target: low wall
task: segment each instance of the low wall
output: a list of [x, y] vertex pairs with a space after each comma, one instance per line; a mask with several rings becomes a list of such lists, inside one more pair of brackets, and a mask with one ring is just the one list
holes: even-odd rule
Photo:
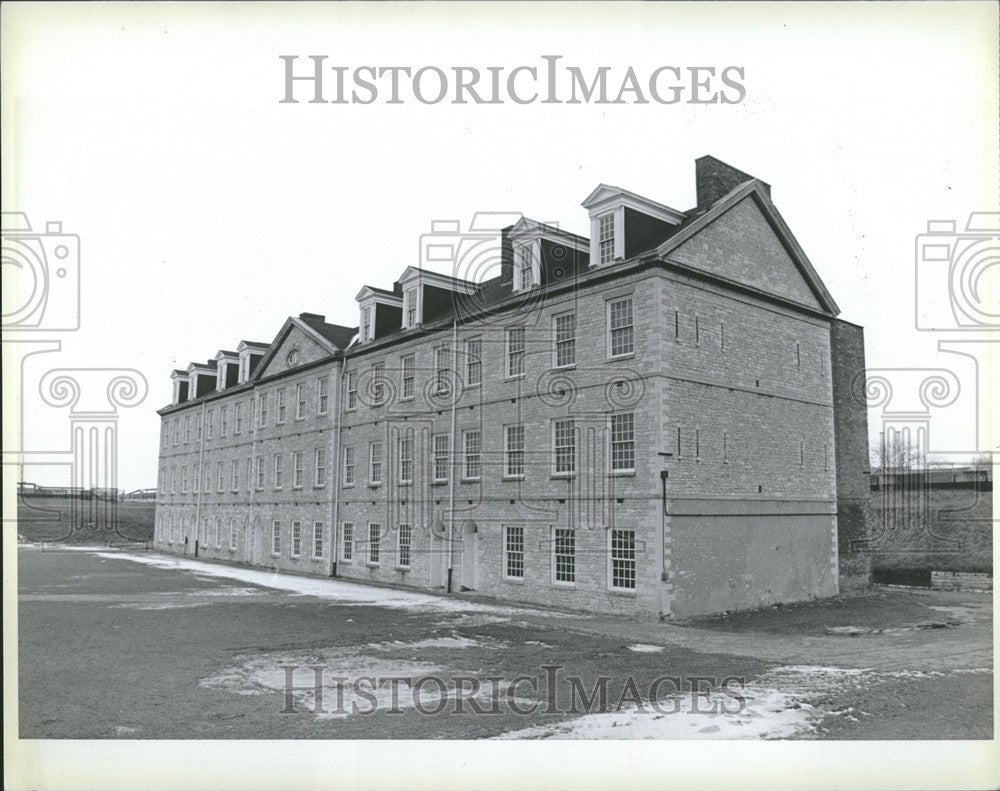
[[983, 573], [947, 572], [931, 571], [931, 588], [941, 590], [971, 590], [992, 591], [993, 584], [991, 575]]

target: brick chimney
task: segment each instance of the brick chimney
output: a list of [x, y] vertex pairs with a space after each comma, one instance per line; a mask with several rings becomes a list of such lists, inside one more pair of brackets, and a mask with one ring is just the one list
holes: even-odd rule
[[[756, 177], [732, 167], [710, 155], [706, 155], [695, 160], [696, 172], [696, 184], [697, 206], [700, 210], [706, 210], [714, 203], [738, 186]], [[761, 181], [766, 193], [770, 196], [770, 185]]]

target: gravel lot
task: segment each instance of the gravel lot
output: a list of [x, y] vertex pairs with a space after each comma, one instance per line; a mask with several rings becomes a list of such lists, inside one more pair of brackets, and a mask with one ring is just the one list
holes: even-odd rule
[[834, 739], [992, 738], [992, 600], [988, 594], [893, 591], [675, 624], [626, 621], [514, 607], [480, 599], [432, 596], [339, 581], [310, 579], [140, 553], [22, 547], [19, 552], [19, 735], [23, 738], [173, 739], [178, 738], [777, 738]]

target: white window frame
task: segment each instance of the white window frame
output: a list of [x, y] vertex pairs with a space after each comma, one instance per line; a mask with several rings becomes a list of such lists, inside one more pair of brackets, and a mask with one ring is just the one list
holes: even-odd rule
[[[504, 463], [503, 478], [511, 480], [523, 480], [525, 476], [525, 434], [524, 425], [520, 423], [503, 426], [504, 456]], [[519, 471], [513, 471], [511, 462], [515, 453], [519, 453]], [[518, 448], [513, 448], [511, 441], [512, 431], [519, 432]]]
[[411, 353], [402, 356], [400, 363], [400, 401], [412, 400], [415, 396], [415, 354]]
[[[397, 533], [397, 545], [396, 550], [397, 562], [396, 567], [402, 569], [410, 569], [412, 561], [412, 525], [409, 523], [400, 523]], [[405, 563], [404, 560], [404, 549], [405, 551]]]
[[[553, 315], [552, 322], [553, 344], [553, 350], [552, 367], [558, 369], [576, 367], [576, 343], [577, 331], [576, 310], [570, 310]], [[567, 338], [560, 339], [559, 322], [569, 318], [572, 322], [571, 335]], [[567, 362], [560, 362], [561, 344], [563, 350], [568, 347], [571, 359]]]
[[228, 430], [228, 406], [220, 406], [220, 437], [226, 437]]
[[375, 305], [371, 304], [361, 307], [360, 314], [361, 313], [359, 332], [360, 332], [360, 342], [367, 342], [374, 339]]
[[325, 523], [321, 521], [313, 521], [312, 550], [312, 559], [317, 560], [322, 560], [325, 549]]
[[402, 329], [408, 329], [416, 327], [420, 325], [420, 292], [421, 290], [419, 286], [414, 286], [403, 290], [403, 302], [402, 325]]
[[230, 551], [234, 551], [237, 549], [238, 539], [237, 541], [236, 521], [231, 515], [228, 520], [229, 524], [229, 547]]
[[344, 446], [343, 451], [343, 487], [348, 488], [354, 486], [355, 480], [355, 473], [356, 465], [355, 450], [354, 446]]
[[[630, 294], [606, 299], [606, 353], [608, 359], [624, 359], [634, 356], [635, 352], [635, 309], [633, 296]], [[619, 328], [612, 328], [612, 321], [613, 305], [623, 302], [629, 302], [630, 323]], [[624, 329], [626, 326], [630, 329], [630, 350], [623, 352], [613, 353], [613, 331]]]
[[448, 395], [450, 391], [449, 371], [451, 370], [451, 361], [452, 351], [450, 346], [439, 346], [434, 348], [434, 395]]
[[276, 425], [284, 424], [286, 411], [285, 396], [285, 388], [283, 387], [276, 390]]
[[345, 563], [353, 563], [354, 549], [354, 522], [342, 522], [341, 527], [341, 537], [340, 560]]
[[272, 557], [280, 557], [281, 545], [281, 524], [280, 520], [272, 520], [271, 533], [271, 551], [270, 553]]
[[[526, 538], [524, 525], [503, 525], [503, 534], [502, 573], [503, 580], [521, 582], [525, 579], [525, 562], [526, 558], [525, 554]], [[514, 546], [520, 546], [516, 549], [512, 548], [511, 531], [517, 531], [518, 541]], [[518, 565], [520, 566], [520, 574], [510, 574], [511, 570]], [[511, 563], [516, 559], [518, 563]]]
[[601, 266], [613, 263], [616, 257], [616, 219], [617, 210], [612, 211], [596, 216], [596, 222], [597, 258], [596, 265]]
[[[571, 588], [576, 586], [577, 557], [576, 530], [564, 527], [553, 526], [552, 531], [552, 584], [559, 587], [567, 587]], [[569, 557], [569, 573], [573, 579], [560, 579], [560, 558]], [[559, 552], [560, 544], [560, 534], [568, 535], [572, 553]], [[562, 572], [565, 573], [565, 564]]]
[[[368, 480], [369, 486], [381, 486], [384, 478], [384, 462], [385, 464], [384, 443], [381, 441], [371, 441], [369, 444], [369, 473]], [[377, 464], [378, 478], [375, 477], [376, 466]]]
[[234, 405], [234, 427], [233, 434], [239, 434], [242, 432], [243, 414], [243, 406], [242, 402], [236, 402]]
[[386, 401], [386, 394], [385, 363], [381, 361], [371, 363], [371, 378], [370, 382], [371, 404], [372, 407], [380, 407], [384, 405]]
[[357, 407], [357, 383], [355, 372], [351, 371], [345, 374], [345, 386], [346, 392], [345, 407], [345, 411], [354, 411]]
[[292, 489], [300, 489], [303, 487], [304, 469], [304, 455], [302, 450], [293, 451], [292, 471], [293, 475], [292, 484]]
[[[609, 442], [608, 449], [608, 468], [613, 475], [630, 475], [635, 473], [636, 455], [635, 413], [632, 411], [609, 414], [608, 433]], [[615, 449], [616, 445], [631, 445], [631, 467], [615, 467]], [[630, 419], [631, 438], [627, 440], [618, 439], [616, 443], [615, 432], [615, 423], [626, 418]]]
[[402, 485], [409, 485], [413, 483], [414, 471], [414, 448], [415, 442], [412, 433], [398, 438], [399, 483]]
[[266, 480], [266, 471], [264, 467], [264, 455], [259, 455], [255, 457], [254, 464], [254, 486], [256, 491], [264, 491]]
[[231, 461], [230, 480], [231, 478], [230, 487], [232, 492], [239, 492], [239, 460], [235, 459]]
[[[482, 432], [478, 429], [467, 429], [462, 432], [463, 446], [462, 481], [479, 481], [482, 477]], [[470, 437], [475, 436], [478, 447], [475, 453], [470, 453]], [[475, 475], [470, 475], [470, 463], [474, 456], [477, 470]]]
[[[567, 478], [575, 476], [577, 471], [578, 442], [575, 418], [557, 418], [552, 420], [551, 427], [551, 477]], [[559, 470], [559, 450], [565, 447], [572, 447], [572, 470]], [[572, 445], [558, 445], [557, 441], [559, 437], [559, 425], [569, 423], [571, 427]]]
[[223, 493], [225, 486], [225, 480], [223, 462], [221, 461], [217, 461], [216, 468], [216, 489], [217, 493]]
[[327, 376], [322, 376], [317, 378], [317, 416], [324, 416], [328, 414], [329, 408], [329, 385]]
[[314, 488], [325, 488], [326, 480], [327, 463], [326, 456], [326, 448], [316, 448], [314, 451]]
[[368, 522], [368, 537], [366, 559], [366, 565], [373, 567], [379, 567], [381, 560], [381, 542], [382, 538], [381, 529], [381, 523], [376, 523]]
[[[608, 589], [617, 592], [635, 593], [637, 589], [638, 577], [638, 541], [636, 537], [637, 530], [631, 529], [624, 529], [612, 528], [607, 530], [607, 548], [608, 552], [607, 579]], [[615, 553], [615, 534], [623, 534], [630, 533], [632, 545], [631, 551], [632, 555], [631, 561], [632, 569], [632, 586], [615, 585], [614, 565], [616, 560]], [[629, 558], [619, 558], [627, 562]]]
[[222, 517], [217, 516], [215, 519], [215, 547], [217, 550], [222, 548]]
[[291, 527], [290, 557], [297, 560], [301, 555], [302, 532], [300, 520], [291, 520]]
[[[526, 328], [522, 325], [505, 328], [505, 379], [518, 379], [525, 377], [526, 361]], [[515, 334], [521, 336], [520, 349], [512, 351], [512, 340]], [[518, 364], [514, 365], [517, 359]], [[514, 355], [519, 355], [516, 359]]]
[[479, 387], [482, 383], [482, 336], [477, 336], [465, 340], [464, 344], [466, 367], [466, 380], [465, 385], [468, 387]]
[[303, 383], [296, 383], [296, 409], [295, 420], [305, 420], [306, 402], [305, 388]]
[[[433, 436], [432, 443], [432, 474], [434, 483], [444, 483], [449, 480], [450, 458], [450, 434], [438, 434]], [[438, 462], [443, 460], [444, 477], [438, 477]], [[439, 447], [439, 440], [443, 440], [443, 448]]]
[[273, 454], [273, 490], [281, 490], [283, 486], [283, 454], [279, 452]]

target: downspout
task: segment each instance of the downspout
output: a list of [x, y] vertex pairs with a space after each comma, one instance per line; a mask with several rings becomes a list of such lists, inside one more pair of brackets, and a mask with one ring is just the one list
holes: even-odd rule
[[250, 464], [248, 468], [248, 479], [247, 483], [249, 494], [247, 529], [247, 551], [249, 555], [248, 563], [256, 566], [258, 536], [253, 527], [253, 514], [256, 488], [255, 483], [257, 427], [256, 404], [257, 397], [256, 388], [252, 387], [250, 391], [249, 407], [247, 417], [251, 434], [250, 457]]
[[334, 453], [332, 459], [335, 465], [334, 488], [332, 503], [331, 534], [331, 562], [330, 577], [337, 577], [337, 570], [339, 527], [339, 506], [341, 482], [342, 452], [341, 432], [342, 428], [342, 398], [344, 363], [342, 353], [334, 369], [337, 373], [335, 385], [335, 424], [333, 434]]
[[450, 431], [451, 443], [451, 455], [452, 467], [449, 486], [449, 510], [448, 533], [447, 579], [446, 593], [452, 593], [453, 561], [454, 523], [455, 513], [455, 480], [458, 473], [456, 450], [456, 435], [457, 403], [458, 393], [456, 384], [458, 380], [457, 373], [457, 319], [453, 319], [453, 331], [452, 335], [453, 347], [453, 360], [452, 373], [453, 377], [452, 392], [451, 427]]
[[201, 429], [201, 433], [199, 453], [198, 478], [195, 484], [197, 488], [196, 507], [196, 514], [194, 530], [194, 556], [198, 557], [199, 542], [201, 518], [200, 516], [204, 473], [203, 467], [204, 461], [204, 447], [207, 430], [205, 423], [205, 403], [203, 402], [201, 406], [200, 423]]

